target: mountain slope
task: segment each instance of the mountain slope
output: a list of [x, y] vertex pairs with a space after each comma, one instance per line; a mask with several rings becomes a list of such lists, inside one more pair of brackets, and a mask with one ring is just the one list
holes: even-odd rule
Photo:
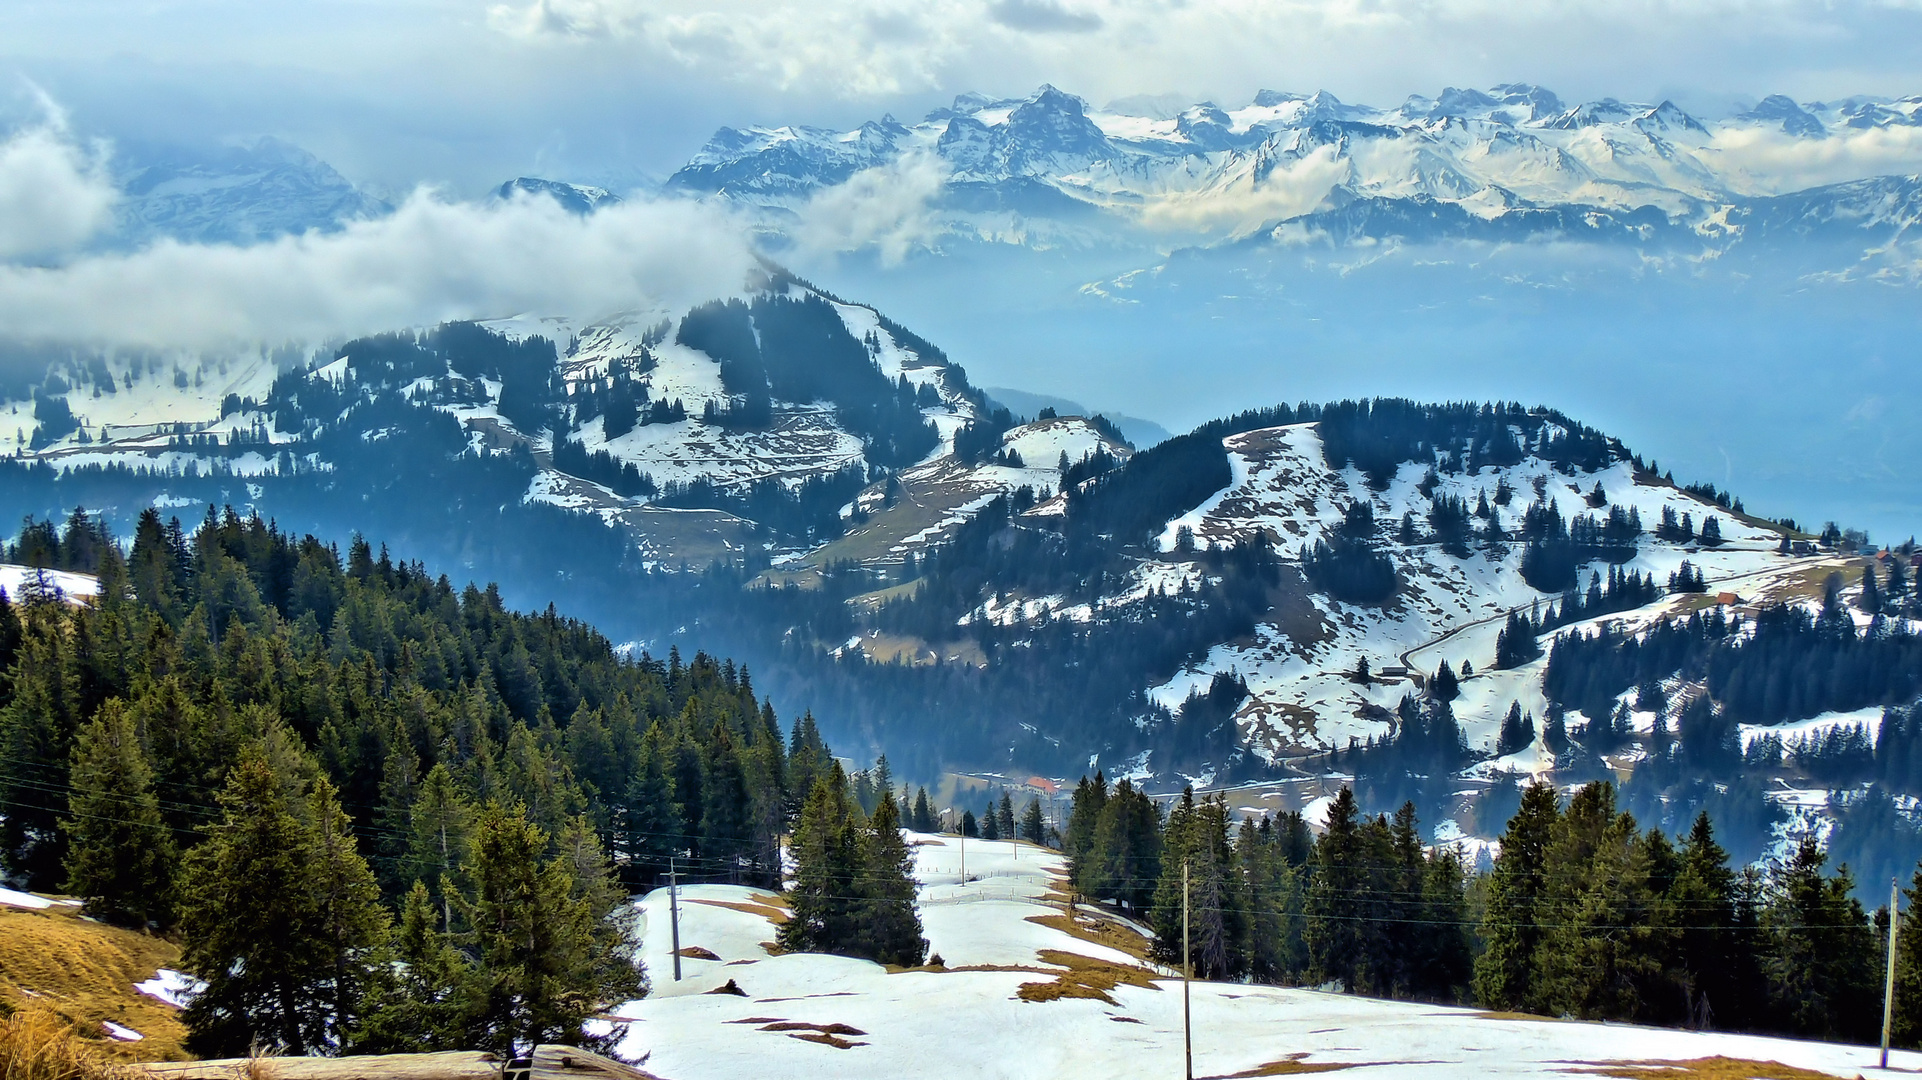
[[[885, 751], [905, 775], [959, 771], [1068, 778], [1095, 767], [1157, 787], [1243, 785], [1269, 807], [1311, 807], [1334, 777], [1352, 776], [1374, 810], [1414, 798], [1427, 822], [1486, 835], [1514, 775], [1636, 769], [1650, 784], [1638, 813], [1665, 820], [1703, 802], [1712, 775], [1751, 812], [1750, 849], [1847, 817], [1822, 785], [1845, 782], [1906, 794], [1905, 767], [1809, 741], [1831, 729], [1869, 726], [1922, 690], [1922, 657], [1904, 650], [1919, 617], [1904, 550], [1864, 561], [1848, 537], [1757, 519], [1713, 487], [1682, 489], [1617, 441], [1556, 410], [1507, 404], [1434, 406], [1395, 400], [1274, 407], [1229, 417], [1136, 453], [1102, 417], [1047, 416], [1025, 424], [993, 406], [938, 348], [874, 310], [775, 272], [742, 292], [682, 311], [643, 309], [587, 325], [527, 316], [360, 339], [324, 353], [187, 358], [72, 356], [3, 406], [19, 433], [0, 475], [10, 514], [60, 515], [80, 503], [127, 522], [141, 509], [231, 504], [342, 539], [356, 530], [386, 536], [403, 558], [430, 557], [505, 582], [515, 603], [562, 605], [659, 654], [672, 644], [725, 649], [749, 662], [783, 710], [814, 709], [825, 733], [860, 756]], [[1717, 675], [1751, 639], [1881, 675], [1800, 673], [1775, 705]], [[1674, 663], [1627, 677], [1612, 657], [1657, 632], [1683, 644]], [[1553, 656], [1579, 632], [1600, 643], [1565, 661], [1587, 675], [1557, 676]], [[1403, 746], [1415, 731], [1442, 732], [1438, 745]], [[1773, 737], [1779, 749], [1750, 761], [1749, 748]]]

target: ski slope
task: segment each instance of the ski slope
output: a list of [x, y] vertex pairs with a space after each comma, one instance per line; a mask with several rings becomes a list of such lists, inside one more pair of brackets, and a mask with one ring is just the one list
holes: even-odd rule
[[[968, 883], [960, 882], [960, 840], [913, 833], [927, 938], [948, 969], [891, 972], [868, 961], [812, 954], [770, 955], [764, 945], [775, 937], [770, 894], [720, 884], [684, 887], [680, 897], [682, 946], [709, 950], [717, 960], [683, 959], [683, 980], [673, 980], [666, 890], [636, 900], [643, 917], [641, 953], [654, 986], [649, 997], [619, 1007], [620, 1053], [665, 1080], [731, 1080], [748, 1077], [896, 1080], [929, 1075], [1045, 1080], [1182, 1076], [1181, 982], [1124, 952], [1031, 921], [1062, 909], [1046, 897], [1063, 864], [1060, 857], [1028, 845], [975, 841], [966, 844]], [[1614, 1063], [1724, 1057], [1774, 1062], [1837, 1076], [1894, 1077], [1922, 1068], [1922, 1054], [1897, 1052], [1886, 1072], [1877, 1069], [1874, 1048], [1608, 1024], [1537, 1020], [1420, 1003], [1383, 1001], [1308, 990], [1200, 982], [1192, 986], [1195, 1077], [1220, 1077], [1337, 1070], [1352, 1076], [1459, 1078], [1580, 1076]], [[1107, 996], [1028, 1001], [1017, 996], [1023, 984], [1046, 983], [1070, 963], [1128, 965], [1146, 985], [1117, 985]], [[732, 981], [740, 994], [712, 992]]]

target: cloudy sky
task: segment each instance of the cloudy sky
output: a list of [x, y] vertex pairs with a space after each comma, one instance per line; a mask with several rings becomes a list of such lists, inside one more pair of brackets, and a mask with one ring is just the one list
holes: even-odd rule
[[357, 181], [395, 195], [426, 179], [466, 194], [526, 171], [628, 183], [672, 171], [720, 123], [805, 121], [849, 124], [888, 111], [914, 116], [964, 90], [1013, 95], [1049, 81], [1096, 101], [1159, 92], [1238, 103], [1260, 88], [1327, 89], [1346, 99], [1391, 105], [1410, 93], [1507, 81], [1538, 81], [1568, 98], [1675, 99], [1707, 113], [1775, 91], [1807, 99], [1916, 92], [1922, 79], [1922, 0], [1545, 0], [1525, 5], [1502, 0], [716, 0], [315, 0], [294, 5], [218, 0], [8, 0], [0, 8], [0, 103], [20, 117], [37, 110], [36, 86], [70, 112], [76, 132], [118, 140], [195, 141], [273, 133], [307, 146]]

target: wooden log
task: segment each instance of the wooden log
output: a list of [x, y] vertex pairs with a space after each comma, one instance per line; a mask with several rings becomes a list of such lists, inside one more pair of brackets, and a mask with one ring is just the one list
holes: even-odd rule
[[659, 1080], [647, 1072], [576, 1047], [542, 1044], [528, 1056], [505, 1061], [490, 1052], [468, 1051], [419, 1054], [367, 1055], [335, 1058], [313, 1057], [258, 1057], [185, 1062], [140, 1063], [131, 1067], [150, 1080]]

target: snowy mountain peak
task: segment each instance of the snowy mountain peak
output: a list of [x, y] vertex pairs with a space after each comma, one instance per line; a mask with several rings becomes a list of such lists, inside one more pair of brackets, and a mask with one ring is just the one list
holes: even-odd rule
[[[1807, 167], [1753, 152], [1760, 124], [1799, 138], [1840, 130], [1922, 124], [1922, 98], [1860, 98], [1800, 105], [1777, 95], [1738, 115], [1704, 120], [1668, 100], [1652, 103], [1607, 98], [1570, 105], [1538, 84], [1505, 83], [1486, 88], [1446, 87], [1436, 97], [1412, 96], [1392, 110], [1347, 103], [1324, 89], [1307, 95], [1263, 89], [1248, 105], [1228, 108], [1206, 100], [1179, 107], [1164, 98], [1123, 99], [1101, 108], [1049, 84], [1018, 100], [966, 93], [912, 126], [887, 118], [846, 131], [794, 126], [723, 129], [667, 183], [672, 190], [715, 195], [786, 212], [823, 189], [912, 153], [932, 153], [950, 166], [949, 189], [938, 202], [943, 233], [961, 239], [1044, 244], [1140, 229], [1160, 240], [1172, 230], [1192, 230], [1204, 238], [1243, 236], [1295, 221], [1314, 235], [1413, 239], [1423, 232], [1378, 232], [1392, 222], [1449, 221], [1446, 234], [1500, 241], [1552, 235], [1645, 244], [1726, 244], [1739, 237], [1726, 223], [1746, 202], [1804, 188]], [[1322, 221], [1316, 215], [1347, 213], [1354, 204], [1369, 207], [1363, 228]]]
[[115, 171], [123, 199], [118, 240], [135, 245], [162, 236], [201, 242], [250, 243], [283, 235], [338, 228], [343, 222], [381, 216], [393, 209], [385, 202], [363, 192], [333, 168], [299, 146], [271, 136], [213, 147], [128, 143], [119, 147]]
[[605, 205], [619, 204], [622, 199], [603, 188], [530, 177], [521, 177], [504, 183], [494, 192], [496, 199], [508, 200], [518, 196], [551, 198], [563, 208], [578, 215], [585, 215]]
[[1821, 121], [1785, 95], [1776, 94], [1765, 97], [1753, 108], [1737, 115], [1737, 120], [1779, 125], [1785, 133], [1793, 136], [1821, 138], [1829, 134]]

